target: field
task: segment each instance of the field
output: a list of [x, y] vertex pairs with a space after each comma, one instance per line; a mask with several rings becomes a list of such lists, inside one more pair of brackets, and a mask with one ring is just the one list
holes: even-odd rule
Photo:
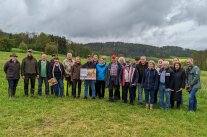
[[[86, 100], [83, 99], [83, 91], [80, 99], [73, 99], [71, 96], [62, 98], [57, 98], [52, 96], [46, 97], [47, 96], [23, 97], [23, 79], [20, 80], [17, 91], [17, 97], [13, 98], [8, 98], [7, 88], [7, 82], [3, 70], [3, 66], [11, 53], [4, 52], [0, 52], [0, 108], [0, 136], [9, 136], [13, 137], [20, 136], [52, 136], [56, 137], [69, 136], [115, 136], [119, 137], [124, 136], [156, 136], [163, 137], [167, 136], [172, 137], [177, 136], [184, 137], [188, 136], [193, 137], [207, 136], [207, 72], [202, 71], [202, 89], [197, 93], [198, 105], [198, 111], [195, 113], [187, 111], [188, 99], [188, 93], [184, 91], [184, 104], [180, 110], [168, 110], [168, 111], [156, 109], [152, 111], [147, 110], [142, 106], [138, 105], [136, 100], [136, 105], [132, 106], [128, 104], [124, 104], [120, 101], [116, 103], [111, 103], [107, 101], [108, 94], [108, 90], [106, 90], [106, 97], [103, 101], [98, 99], [94, 100], [90, 99]], [[20, 62], [25, 55], [24, 53], [18, 53]], [[39, 59], [41, 54], [36, 54], [35, 57]], [[66, 57], [60, 56], [61, 61]], [[81, 61], [85, 63], [85, 59]], [[37, 87], [35, 92], [37, 93]]]

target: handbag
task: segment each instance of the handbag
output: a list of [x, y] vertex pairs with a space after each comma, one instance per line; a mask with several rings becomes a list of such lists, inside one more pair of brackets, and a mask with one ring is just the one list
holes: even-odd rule
[[54, 77], [48, 80], [49, 86], [53, 86], [57, 84], [58, 83], [56, 78]]

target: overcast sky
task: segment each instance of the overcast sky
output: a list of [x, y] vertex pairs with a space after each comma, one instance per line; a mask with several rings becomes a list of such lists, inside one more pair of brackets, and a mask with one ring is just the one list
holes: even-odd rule
[[17, 32], [36, 32], [38, 33], [42, 32], [65, 36], [72, 41], [85, 43], [92, 42], [96, 42], [119, 41], [137, 43], [149, 44], [157, 46], [172, 45], [199, 50], [203, 49], [207, 49], [207, 0], [0, 0], [0, 27], [3, 31], [16, 33]]

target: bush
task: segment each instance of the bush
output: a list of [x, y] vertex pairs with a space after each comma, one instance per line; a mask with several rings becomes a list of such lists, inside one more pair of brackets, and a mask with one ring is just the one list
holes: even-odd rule
[[19, 46], [19, 50], [20, 49], [24, 51], [27, 51], [28, 49], [27, 44], [26, 44], [23, 42], [21, 42]]
[[45, 53], [49, 55], [56, 54], [58, 53], [58, 48], [56, 44], [52, 42], [51, 42], [47, 44], [46, 43], [45, 52]]
[[10, 52], [12, 48], [14, 45], [14, 41], [11, 39], [6, 38], [2, 38], [1, 40], [0, 38], [0, 49], [1, 51], [5, 51]]

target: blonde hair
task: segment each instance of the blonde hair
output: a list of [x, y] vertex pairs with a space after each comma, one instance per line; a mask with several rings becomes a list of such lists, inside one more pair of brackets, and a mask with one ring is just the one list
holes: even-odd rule
[[118, 61], [120, 64], [120, 60], [123, 60], [125, 64], [125, 58], [123, 57], [119, 57]]
[[147, 63], [149, 64], [153, 64], [154, 69], [155, 67], [155, 62], [152, 60], [151, 60]]

